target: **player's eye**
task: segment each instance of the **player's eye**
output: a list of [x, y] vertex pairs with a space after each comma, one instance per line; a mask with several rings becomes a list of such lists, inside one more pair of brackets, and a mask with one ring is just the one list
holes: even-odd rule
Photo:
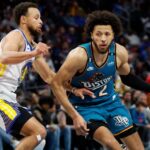
[[100, 36], [98, 37], [102, 36], [102, 33], [98, 32], [97, 34], [96, 32], [96, 36]]
[[111, 34], [108, 32], [106, 32], [105, 35], [108, 36]]

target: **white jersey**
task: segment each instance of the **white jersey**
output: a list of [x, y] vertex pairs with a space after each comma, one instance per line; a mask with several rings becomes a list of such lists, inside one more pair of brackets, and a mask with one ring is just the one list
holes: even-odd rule
[[[29, 66], [34, 59], [35, 58], [32, 58], [17, 64], [5, 65], [0, 63], [0, 99], [2, 99], [7, 100], [7, 101], [16, 103], [16, 96], [15, 92], [17, 88], [21, 82], [24, 78], [27, 72]], [[25, 42], [25, 47], [24, 51], [32, 51], [33, 49], [32, 47], [26, 38], [24, 34], [21, 30], [17, 29], [16, 29], [12, 32], [20, 32], [20, 35], [21, 33]], [[1, 47], [0, 46], [0, 55], [2, 51]]]

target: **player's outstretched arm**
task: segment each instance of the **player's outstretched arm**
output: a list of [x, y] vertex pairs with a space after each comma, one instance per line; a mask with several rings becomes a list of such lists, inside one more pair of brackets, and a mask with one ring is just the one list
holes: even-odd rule
[[5, 64], [14, 64], [21, 63], [21, 62], [36, 56], [42, 54], [44, 54], [48, 52], [48, 48], [49, 48], [46, 44], [39, 42], [41, 43], [38, 43], [35, 49], [35, 50], [27, 52], [24, 51], [25, 47], [25, 43], [23, 38], [20, 32], [14, 31], [12, 31], [1, 41], [0, 45], [1, 49], [0, 58], [0, 63]]
[[[54, 77], [56, 73], [52, 70], [51, 70], [43, 57], [44, 56], [40, 56], [36, 57], [36, 58], [33, 63], [33, 66], [35, 70], [47, 84], [51, 85], [51, 82]], [[93, 97], [94, 93], [89, 90], [84, 88], [76, 88], [72, 86], [71, 86], [69, 82], [67, 83], [66, 81], [65, 86], [64, 84], [66, 90], [71, 92], [75, 95], [82, 98], [83, 99], [84, 99], [84, 95], [88, 95], [92, 97]]]
[[51, 85], [51, 82], [55, 75], [55, 72], [51, 69], [50, 69], [48, 65], [43, 57], [44, 56], [39, 56], [37, 57], [36, 57], [32, 64], [34, 69], [35, 69], [35, 70], [40, 76], [43, 80], [45, 82], [50, 85]]
[[[66, 93], [65, 86], [64, 86], [66, 82], [69, 82], [76, 73], [76, 72], [82, 68], [81, 66], [83, 65], [82, 61], [83, 59], [82, 54], [80, 57], [79, 54], [81, 54], [81, 51], [71, 51], [66, 60], [57, 73], [52, 81], [52, 90], [58, 101], [59, 100], [60, 102], [63, 106], [68, 114], [73, 120], [74, 124], [77, 134], [86, 135], [88, 131], [86, 124], [86, 123], [84, 120], [74, 108], [70, 102], [69, 101]], [[86, 64], [86, 61], [85, 62]]]

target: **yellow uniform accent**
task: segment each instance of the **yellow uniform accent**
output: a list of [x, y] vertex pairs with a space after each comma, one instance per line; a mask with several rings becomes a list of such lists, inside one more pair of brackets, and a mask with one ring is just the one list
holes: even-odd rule
[[0, 110], [6, 114], [12, 121], [17, 115], [16, 111], [8, 104], [4, 101], [5, 100], [0, 99]]
[[129, 127], [120, 132], [116, 134], [113, 135], [116, 136], [124, 132], [133, 127], [134, 126], [129, 126]]
[[2, 77], [3, 76], [5, 71], [7, 67], [7, 65], [0, 63], [0, 77]]
[[22, 80], [20, 81], [23, 81], [28, 71], [28, 68], [26, 66], [22, 71], [20, 79]]

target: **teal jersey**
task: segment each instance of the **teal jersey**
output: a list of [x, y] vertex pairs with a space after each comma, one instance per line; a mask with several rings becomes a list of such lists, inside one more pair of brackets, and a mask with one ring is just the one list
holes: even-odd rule
[[83, 100], [79, 97], [74, 96], [76, 95], [70, 94], [69, 98], [71, 103], [75, 105], [87, 105], [103, 104], [110, 103], [117, 99], [117, 93], [115, 92], [114, 83], [116, 71], [116, 43], [113, 41], [110, 46], [109, 49], [108, 55], [105, 62], [100, 66], [97, 66], [96, 62], [95, 61], [92, 48], [91, 43], [86, 43], [78, 46], [84, 48], [87, 54], [88, 58], [87, 63], [83, 72], [82, 73], [75, 76], [73, 78], [71, 82], [72, 86], [79, 88], [84, 88], [88, 89], [94, 93], [96, 97], [97, 98], [92, 98], [88, 96], [85, 96], [85, 99]]

